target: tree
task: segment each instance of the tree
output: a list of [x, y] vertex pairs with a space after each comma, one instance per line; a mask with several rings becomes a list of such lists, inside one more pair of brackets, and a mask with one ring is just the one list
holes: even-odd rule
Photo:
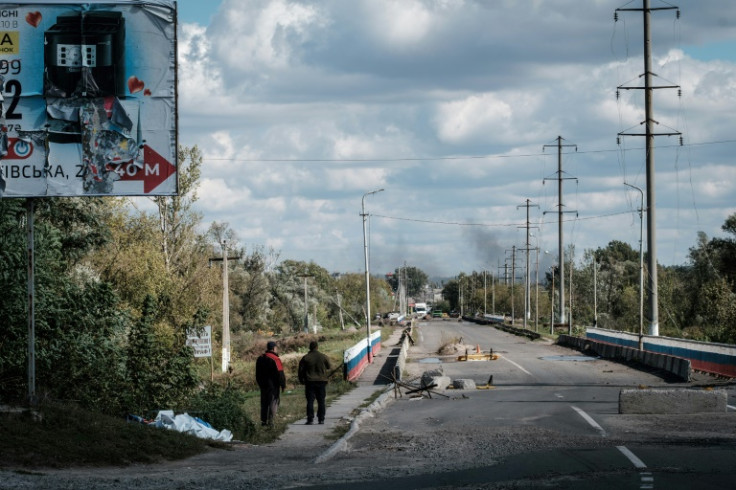
[[[129, 324], [114, 289], [102, 281], [83, 259], [92, 248], [101, 244], [108, 235], [103, 218], [111, 201], [98, 198], [44, 199], [38, 202], [35, 224], [35, 279], [36, 369], [37, 393], [53, 398], [77, 400], [82, 405], [102, 411], [119, 413], [121, 385], [123, 378], [122, 334]], [[0, 396], [5, 399], [22, 399], [26, 390], [27, 346], [28, 339], [27, 318], [25, 213], [22, 204], [16, 200], [0, 200], [0, 288], [3, 292], [3, 300], [0, 304], [0, 317], [4, 319], [0, 341]]]
[[232, 331], [236, 332], [242, 329], [255, 331], [261, 329], [267, 329], [271, 323], [271, 312], [270, 303], [272, 298], [271, 293], [271, 269], [278, 258], [278, 253], [273, 250], [262, 247], [256, 247], [248, 254], [242, 251], [242, 258], [239, 263], [241, 267], [234, 270], [230, 282], [233, 298], [239, 300], [231, 306], [240, 319], [240, 323], [231, 318]]
[[400, 273], [405, 280], [406, 294], [409, 296], [417, 296], [428, 283], [428, 278], [427, 274], [417, 267], [409, 266], [395, 269], [394, 274], [388, 280], [389, 284], [394, 291], [398, 291]]
[[[191, 348], [184, 345], [184, 337], [172, 337], [155, 328], [156, 308], [156, 300], [150, 295], [145, 298], [141, 316], [130, 331], [127, 352], [127, 371], [130, 382], [129, 407], [144, 416], [150, 410], [161, 408], [178, 407], [194, 389], [198, 382], [193, 365], [193, 354]], [[199, 314], [198, 323], [203, 319]]]
[[120, 295], [121, 300], [138, 313], [145, 297], [150, 294], [157, 299], [157, 321], [175, 329], [187, 323], [198, 310], [219, 311], [217, 306], [221, 297], [220, 275], [217, 270], [208, 267], [212, 249], [206, 237], [196, 232], [196, 228], [201, 222], [201, 216], [193, 211], [192, 206], [195, 201], [201, 162], [199, 151], [195, 147], [191, 149], [183, 148], [179, 150], [179, 196], [159, 196], [152, 199], [157, 205], [157, 214], [134, 210], [127, 205], [132, 201], [120, 199], [109, 201], [107, 212], [103, 218], [110, 237], [104, 247], [98, 247], [89, 258], [90, 265], [100, 273], [102, 279], [111, 282]]

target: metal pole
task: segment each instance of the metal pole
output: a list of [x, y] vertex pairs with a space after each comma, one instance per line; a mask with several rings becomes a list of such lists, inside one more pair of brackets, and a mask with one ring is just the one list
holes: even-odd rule
[[223, 240], [221, 243], [223, 259], [222, 271], [223, 291], [222, 301], [223, 307], [223, 317], [222, 322], [223, 326], [222, 343], [222, 372], [227, 373], [230, 361], [230, 337], [229, 314], [229, 298], [228, 269], [227, 241]]
[[515, 244], [512, 248], [512, 263], [511, 286], [511, 312], [512, 320], [511, 325], [514, 326], [515, 324], [515, 318], [514, 291], [515, 277], [516, 279], [515, 272], [515, 257], [516, 249]]
[[336, 289], [337, 302], [339, 319], [341, 327], [341, 330], [345, 330], [344, 322], [341, 304], [341, 296], [338, 290]]
[[574, 260], [573, 256], [574, 250], [574, 244], [572, 249], [571, 247], [570, 265], [569, 270], [569, 306], [568, 317], [569, 335], [572, 336], [573, 312], [572, 310], [573, 306], [573, 286], [572, 277], [574, 266]]
[[640, 271], [639, 276], [640, 276], [639, 287], [640, 296], [639, 327], [639, 349], [643, 351], [643, 321], [644, 315], [643, 311], [644, 295], [644, 286], [643, 273], [644, 269], [643, 260], [643, 212], [644, 210], [643, 205], [644, 203], [643, 190], [633, 185], [624, 182], [624, 185], [634, 188], [640, 192], [640, 199], [641, 205], [639, 209], [640, 225], [639, 254], [640, 263], [639, 267]]
[[535, 332], [539, 332], [539, 327], [538, 323], [539, 321], [539, 310], [538, 312], [539, 306], [539, 244], [537, 240], [536, 255], [536, 270], [535, 293]]
[[656, 240], [655, 191], [655, 163], [654, 156], [653, 105], [651, 59], [652, 55], [651, 49], [650, 10], [650, 0], [644, 0], [643, 14], [644, 18], [644, 42], [645, 58], [644, 62], [645, 80], [646, 143], [647, 204], [647, 232], [648, 254], [648, 282], [650, 317], [649, 334], [655, 336], [659, 335], [658, 306], [658, 290], [657, 267]]
[[563, 202], [562, 169], [562, 139], [561, 135], [558, 139], [558, 225], [558, 242], [559, 264], [560, 275], [559, 288], [559, 296], [560, 306], [559, 311], [560, 319], [560, 323], [565, 324], [564, 284], [564, 252], [563, 229]]
[[309, 334], [309, 327], [308, 304], [308, 294], [307, 285], [308, 287], [307, 280], [308, 275], [304, 275], [304, 301], [305, 305], [304, 310], [305, 311], [304, 318], [304, 332]]
[[555, 300], [554, 296], [555, 290], [555, 268], [552, 268], [552, 279], [551, 302], [551, 307], [550, 330], [550, 334], [554, 334], [554, 306]]
[[36, 396], [35, 337], [35, 258], [34, 235], [34, 225], [35, 203], [34, 198], [28, 198], [26, 202], [27, 208], [27, 281], [28, 307], [28, 364], [27, 368], [28, 386], [28, 401], [31, 406], [35, 406], [37, 402]]
[[493, 275], [494, 274], [491, 274], [492, 284], [492, 314], [496, 315], [495, 314], [495, 279]]
[[[655, 186], [654, 135], [682, 135], [677, 131], [655, 133], [653, 125], [658, 122], [654, 120], [653, 107], [653, 90], [660, 88], [679, 88], [679, 86], [652, 86], [652, 48], [650, 23], [652, 10], [678, 10], [679, 19], [679, 8], [671, 5], [660, 7], [650, 8], [650, 0], [643, 0], [643, 9], [617, 9], [617, 11], [636, 11], [641, 10], [643, 14], [644, 34], [644, 67], [645, 125], [646, 168], [647, 216], [648, 264], [648, 284], [650, 316], [649, 335], [659, 336], [658, 292], [656, 239]], [[629, 135], [642, 136], [642, 134], [623, 132], [618, 135]], [[642, 87], [618, 87], [628, 90]]]
[[597, 261], [594, 255], [593, 260], [593, 272], [594, 292], [594, 327], [597, 327]]
[[484, 268], [483, 272], [484, 284], [484, 318], [487, 313], [487, 282], [486, 271]]
[[366, 322], [367, 344], [367, 359], [370, 364], [372, 361], [371, 336], [371, 326], [370, 297], [370, 288], [369, 267], [368, 248], [366, 227], [367, 215], [365, 212], [365, 197], [382, 191], [385, 189], [379, 189], [363, 194], [361, 201], [361, 214], [363, 222], [364, 259], [365, 265], [365, 276], [366, 298]]

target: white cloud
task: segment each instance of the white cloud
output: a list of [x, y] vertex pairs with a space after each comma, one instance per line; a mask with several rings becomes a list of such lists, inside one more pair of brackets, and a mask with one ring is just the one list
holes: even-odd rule
[[[523, 243], [523, 211], [518, 208], [527, 198], [541, 206], [532, 211], [542, 249], [557, 249], [555, 225], [557, 154], [550, 146], [558, 135], [579, 146], [562, 156], [564, 180], [565, 205], [580, 212], [580, 219], [566, 223], [566, 240], [575, 241], [580, 258], [585, 248], [603, 247], [614, 238], [636, 246], [639, 231], [638, 194], [622, 184], [626, 181], [645, 188], [644, 138], [626, 137], [617, 148], [616, 133], [628, 129], [640, 131], [644, 113], [642, 90], [622, 91], [617, 101], [616, 86], [640, 84], [643, 67], [640, 19], [612, 24], [613, 8], [607, 1], [589, 2], [583, 10], [575, 0], [548, 2], [487, 2], [467, 0], [364, 0], [356, 3], [339, 0], [224, 0], [208, 27], [182, 23], [179, 35], [179, 112], [181, 144], [200, 146], [205, 156], [199, 206], [206, 220], [228, 221], [244, 243], [257, 243], [282, 249], [282, 258], [313, 260], [331, 270], [360, 271], [362, 258], [361, 195], [379, 187], [387, 190], [367, 201], [372, 217], [372, 269], [389, 271], [405, 261], [447, 276], [504, 258], [504, 250]], [[682, 98], [673, 90], [657, 90], [654, 95], [655, 120], [682, 132], [687, 146], [678, 149], [676, 138], [656, 138], [658, 234], [663, 262], [684, 260], [698, 230], [717, 236], [736, 194], [733, 131], [736, 120], [736, 64], [726, 61], [702, 61], [688, 56], [687, 43], [736, 42], [736, 35], [721, 11], [707, 2], [677, 23], [677, 36], [672, 35], [673, 16], [654, 15], [653, 45], [658, 83], [682, 85]], [[486, 223], [481, 232], [469, 232], [468, 223]]]

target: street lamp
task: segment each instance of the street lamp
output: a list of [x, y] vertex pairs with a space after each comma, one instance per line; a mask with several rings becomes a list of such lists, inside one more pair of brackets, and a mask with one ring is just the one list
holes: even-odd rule
[[639, 209], [640, 225], [639, 255], [640, 261], [640, 310], [639, 314], [640, 318], [639, 321], [640, 325], [639, 334], [639, 350], [643, 350], [643, 295], [644, 291], [643, 284], [643, 256], [642, 252], [643, 232], [643, 217], [644, 205], [643, 190], [633, 185], [624, 182], [624, 185], [634, 188], [640, 192], [641, 200], [641, 204]]
[[363, 225], [364, 258], [365, 260], [365, 275], [366, 297], [366, 322], [368, 358], [368, 362], [372, 363], [371, 334], [371, 328], [370, 324], [371, 320], [370, 303], [369, 269], [369, 259], [367, 238], [366, 231], [366, 227], [367, 215], [365, 211], [365, 197], [385, 190], [382, 187], [381, 189], [376, 190], [363, 194], [361, 201], [361, 213]]

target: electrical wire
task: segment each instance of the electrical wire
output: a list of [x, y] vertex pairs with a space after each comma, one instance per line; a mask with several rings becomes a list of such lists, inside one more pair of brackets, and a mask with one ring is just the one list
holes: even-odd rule
[[[360, 159], [313, 159], [299, 158], [289, 159], [267, 158], [239, 158], [235, 157], [227, 158], [205, 156], [202, 160], [211, 161], [221, 161], [251, 163], [372, 163], [445, 161], [474, 160], [488, 160], [541, 157], [551, 155], [545, 152], [540, 153], [518, 154], [450, 156], [408, 157]], [[630, 151], [644, 150], [644, 147], [635, 147], [627, 149], [605, 149], [568, 152], [562, 154], [597, 154]], [[736, 139], [725, 139], [727, 140], [710, 141], [688, 144], [689, 147], [736, 143]], [[657, 146], [663, 149], [681, 146], [678, 144]]]
[[[378, 218], [391, 220], [442, 225], [468, 227], [486, 227], [491, 228], [495, 227], [499, 228], [506, 227], [526, 227], [526, 222], [514, 223], [466, 223], [460, 222], [444, 221], [416, 218], [401, 217], [373, 214], [369, 215]], [[607, 218], [617, 216], [630, 214], [639, 211], [630, 210], [625, 211], [615, 212], [601, 215], [577, 217], [569, 219], [562, 219], [563, 223]], [[557, 224], [558, 220], [553, 221], [540, 221], [539, 224]]]

